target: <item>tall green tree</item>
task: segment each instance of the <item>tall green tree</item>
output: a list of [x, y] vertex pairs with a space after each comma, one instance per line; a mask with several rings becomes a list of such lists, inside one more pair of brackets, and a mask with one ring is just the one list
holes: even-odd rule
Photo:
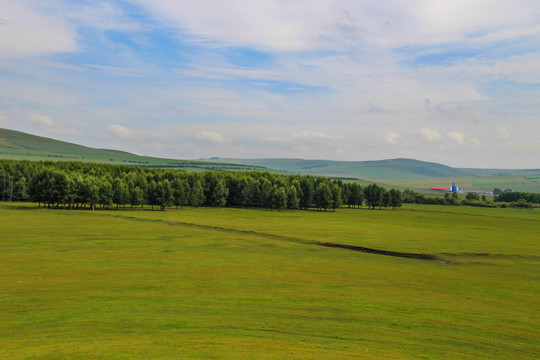
[[225, 206], [229, 192], [224, 180], [220, 179], [216, 184], [213, 190], [212, 195], [212, 202], [211, 204], [218, 207]]
[[331, 185], [327, 182], [320, 182], [316, 189], [314, 199], [315, 197], [315, 204], [317, 208], [326, 210], [332, 207], [334, 203], [332, 189]]
[[189, 201], [189, 205], [192, 206], [197, 207], [203, 205], [205, 200], [204, 191], [201, 182], [197, 180], [192, 187], [190, 193]]
[[100, 179], [99, 180], [99, 202], [102, 206], [102, 210], [103, 209], [112, 205], [113, 201], [113, 187], [110, 180], [111, 180], [110, 177], [104, 177]]
[[389, 192], [391, 199], [391, 205], [393, 209], [395, 209], [402, 206], [402, 196], [401, 192], [397, 189], [391, 189]]
[[468, 192], [466, 196], [466, 199], [469, 200], [480, 200], [480, 195], [476, 193], [470, 192]]
[[258, 196], [258, 205], [262, 207], [270, 208], [273, 206], [272, 197], [273, 193], [272, 192], [273, 186], [270, 180], [265, 177], [264, 177], [260, 179], [260, 184]]
[[140, 206], [144, 204], [144, 192], [142, 189], [137, 186], [135, 186], [130, 193], [129, 200], [131, 207], [136, 206], [134, 207]]
[[112, 185], [113, 189], [113, 202], [116, 204], [117, 210], [121, 204], [123, 206], [128, 203], [129, 199], [129, 190], [127, 185], [123, 179], [119, 178], [115, 178], [113, 181]]
[[382, 205], [386, 208], [390, 207], [392, 203], [392, 200], [390, 192], [383, 188], [382, 191]]
[[15, 182], [14, 187], [13, 194], [14, 200], [19, 201], [24, 201], [28, 200], [29, 197], [28, 188], [26, 177], [22, 176]]
[[87, 177], [84, 185], [85, 189], [86, 197], [85, 201], [90, 207], [93, 212], [99, 203], [100, 199], [100, 191], [99, 180], [94, 177]]
[[375, 207], [380, 207], [382, 206], [383, 198], [382, 199], [383, 193], [383, 188], [373, 183], [364, 188], [364, 192], [363, 190], [365, 200], [367, 205], [370, 209], [375, 209]]
[[177, 177], [172, 181], [171, 185], [173, 189], [173, 204], [178, 208], [179, 206], [182, 207], [188, 203], [189, 185], [186, 179], [181, 179]]
[[336, 208], [340, 208], [342, 206], [343, 202], [341, 195], [341, 188], [340, 184], [342, 182], [336, 183], [332, 184], [332, 208], [334, 212]]
[[287, 206], [288, 208], [293, 210], [298, 208], [299, 206], [299, 200], [297, 192], [297, 188], [293, 185], [288, 186], [287, 197]]
[[274, 185], [273, 189], [272, 190], [272, 208], [279, 209], [277, 210], [282, 210], [286, 208], [287, 206], [287, 196], [286, 192], [284, 188], [280, 186]]
[[166, 207], [171, 205], [173, 201], [173, 190], [170, 183], [168, 179], [163, 179], [165, 180], [159, 181], [156, 185], [155, 192], [156, 205], [159, 205], [161, 211], [164, 211]]
[[300, 202], [300, 206], [305, 209], [306, 209], [312, 206], [315, 194], [315, 190], [314, 179], [312, 176], [302, 176], [299, 180], [301, 187]]

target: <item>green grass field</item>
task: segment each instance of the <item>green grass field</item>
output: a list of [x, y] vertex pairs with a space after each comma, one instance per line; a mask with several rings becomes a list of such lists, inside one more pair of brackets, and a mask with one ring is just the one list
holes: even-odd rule
[[[341, 209], [335, 212], [225, 209], [206, 208], [170, 210], [70, 211], [38, 209], [34, 204], [0, 204], [0, 359], [495, 359], [539, 359], [540, 324], [540, 211], [428, 206], [408, 206], [395, 211], [371, 211], [363, 209]], [[453, 262], [429, 261], [376, 255], [314, 245], [312, 241], [326, 241], [398, 251], [428, 253]]]

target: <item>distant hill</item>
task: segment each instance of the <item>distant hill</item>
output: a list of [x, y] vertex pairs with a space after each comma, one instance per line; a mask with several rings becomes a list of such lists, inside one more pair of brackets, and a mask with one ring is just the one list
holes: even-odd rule
[[363, 184], [373, 181], [383, 185], [402, 189], [411, 188], [429, 195], [441, 194], [428, 189], [434, 186], [448, 186], [454, 181], [460, 188], [490, 191], [497, 188], [531, 192], [540, 192], [540, 169], [523, 170], [454, 168], [442, 164], [411, 159], [393, 159], [374, 161], [341, 161], [276, 158], [258, 159], [231, 159], [213, 158], [206, 160], [180, 160], [141, 156], [122, 151], [106, 149], [97, 149], [20, 132], [0, 128], [0, 159], [27, 160], [77, 161], [142, 166], [149, 167], [177, 168], [193, 171], [216, 170], [247, 171], [266, 171], [295, 173], [355, 180]]
[[455, 168], [437, 163], [402, 158], [374, 161], [341, 161], [276, 158], [260, 159], [214, 159], [210, 161], [260, 166], [297, 173], [303, 173], [317, 175], [348, 177], [376, 180], [384, 179], [401, 180], [443, 178], [453, 178], [466, 176], [527, 175], [533, 172], [540, 172], [540, 170], [520, 170]]
[[540, 169], [527, 169], [523, 170], [507, 169], [490, 169], [456, 168], [437, 163], [402, 158], [374, 161], [340, 161], [275, 158], [263, 159], [214, 159], [210, 161], [259, 166], [295, 173], [373, 181], [401, 189], [410, 188], [420, 190], [425, 194], [433, 195], [438, 193], [429, 190], [430, 187], [439, 186], [449, 186], [453, 182], [465, 189], [491, 191], [495, 188], [508, 189], [530, 192], [540, 192]]
[[258, 170], [263, 171], [268, 170], [257, 166], [199, 161], [170, 159], [142, 156], [122, 151], [106, 149], [97, 149], [25, 133], [17, 131], [0, 128], [0, 159], [29, 160], [77, 161], [103, 163], [131, 165], [150, 167], [180, 168], [188, 170]]

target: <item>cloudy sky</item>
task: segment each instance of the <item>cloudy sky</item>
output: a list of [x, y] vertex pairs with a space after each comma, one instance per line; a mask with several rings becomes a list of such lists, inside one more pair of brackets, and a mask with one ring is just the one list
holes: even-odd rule
[[540, 168], [540, 2], [536, 0], [370, 0], [200, 0], [194, 1], [172, 0], [78, 1], [70, 0], [0, 0], [0, 126], [90, 146], [120, 149], [142, 154], [173, 158], [228, 157], [290, 157], [347, 160], [370, 160], [405, 157], [463, 167]]

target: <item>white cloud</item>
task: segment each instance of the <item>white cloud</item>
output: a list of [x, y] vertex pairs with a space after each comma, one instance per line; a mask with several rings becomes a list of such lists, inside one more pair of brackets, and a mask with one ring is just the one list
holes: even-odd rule
[[536, 53], [520, 55], [491, 59], [489, 58], [476, 57], [460, 60], [454, 64], [441, 66], [428, 66], [422, 67], [422, 71], [430, 73], [431, 76], [443, 76], [449, 79], [459, 79], [469, 81], [473, 80], [480, 81], [493, 81], [504, 80], [526, 84], [540, 84], [540, 54]]
[[40, 13], [22, 1], [0, 0], [0, 58], [13, 58], [63, 52], [71, 52], [77, 49], [75, 41], [75, 31], [61, 17]]
[[206, 141], [217, 144], [225, 143], [227, 141], [226, 140], [223, 136], [216, 132], [212, 131], [203, 131], [195, 135], [197, 139]]
[[39, 114], [33, 114], [28, 117], [29, 122], [34, 124], [41, 130], [49, 133], [61, 135], [76, 136], [82, 135], [82, 131], [78, 129], [65, 124], [56, 122], [49, 117], [45, 115]]
[[44, 115], [41, 115], [35, 114], [30, 116], [29, 120], [35, 124], [39, 126], [48, 127], [52, 127], [53, 125], [53, 120], [48, 117]]
[[89, 64], [88, 67], [94, 69], [108, 73], [110, 75], [128, 77], [139, 77], [145, 74], [145, 71], [135, 68], [118, 67], [114, 66], [108, 66]]
[[107, 127], [107, 131], [108, 131], [112, 134], [120, 138], [128, 140], [135, 140], [135, 136], [134, 136], [133, 132], [124, 126], [116, 124]]
[[[538, 0], [461, 0], [387, 0], [376, 2], [365, 0], [278, 0], [242, 1], [133, 0], [141, 5], [96, 1], [80, 3], [57, 0], [44, 2], [0, 0], [0, 105], [12, 119], [32, 119], [32, 124], [46, 132], [70, 132], [76, 126], [85, 129], [85, 138], [103, 148], [115, 143], [139, 153], [147, 151], [169, 156], [276, 156], [365, 160], [403, 156], [469, 163], [488, 157], [515, 164], [514, 159], [538, 159], [535, 143], [540, 136], [537, 122], [540, 75]], [[51, 57], [47, 54], [80, 50], [78, 56]], [[505, 81], [523, 84], [505, 87]], [[148, 18], [143, 9], [150, 10], [153, 18]], [[77, 119], [72, 124], [59, 119]], [[504, 154], [504, 146], [515, 153]], [[4, 35], [13, 30], [14, 39]]]
[[269, 80], [273, 79], [280, 80], [281, 78], [278, 73], [274, 72], [274, 71], [243, 68], [230, 66], [226, 67], [208, 66], [209, 65], [194, 64], [188, 68], [175, 70], [176, 74], [186, 75], [186, 76], [220, 80], [231, 80], [240, 79], [244, 80], [249, 79], [255, 80], [256, 79], [262, 79]]
[[510, 136], [510, 132], [504, 127], [500, 127], [497, 129], [499, 133], [501, 139], [508, 139]]
[[102, 1], [98, 2], [90, 2], [90, 4], [82, 6], [79, 4], [73, 5], [70, 1], [62, 6], [62, 13], [73, 22], [78, 24], [80, 26], [86, 26], [103, 30], [128, 31], [135, 31], [140, 29], [141, 27], [138, 23], [127, 18], [122, 10], [109, 2]]
[[476, 136], [471, 135], [467, 136], [464, 134], [460, 132], [455, 131], [453, 132], [449, 132], [445, 135], [457, 144], [461, 146], [464, 146], [473, 145], [477, 147], [483, 146], [484, 144], [483, 142], [479, 140]]
[[401, 135], [393, 132], [391, 133], [390, 133], [385, 136], [385, 140], [390, 143], [395, 144], [400, 136]]
[[450, 132], [446, 134], [449, 138], [450, 138], [456, 143], [460, 145], [464, 146], [468, 143], [465, 140], [465, 135], [459, 132]]
[[440, 133], [436, 130], [434, 130], [427, 128], [423, 127], [425, 128], [421, 128], [420, 131], [425, 140], [432, 142], [440, 140], [442, 137]]
[[11, 125], [12, 122], [11, 121], [1, 110], [0, 113], [0, 126], [7, 126]]
[[293, 134], [292, 137], [294, 138], [311, 139], [316, 141], [322, 139], [332, 139], [332, 137], [325, 133], [321, 131], [310, 132], [308, 131], [301, 131], [303, 132]]
[[476, 146], [482, 146], [484, 145], [478, 138], [474, 136], [470, 136], [468, 140], [469, 142], [470, 143]]
[[[214, 0], [204, 1], [139, 1], [140, 4], [178, 28], [198, 37], [198, 41], [209, 42], [218, 42], [222, 44], [247, 45], [253, 45], [285, 50], [298, 50], [312, 48], [322, 34], [319, 27], [333, 24], [328, 22], [327, 14], [333, 11], [331, 2], [323, 1], [314, 3], [305, 1], [287, 2], [264, 0], [253, 2], [238, 0], [233, 0], [226, 2]], [[310, 18], [316, 21], [305, 21]]]
[[81, 99], [80, 93], [49, 84], [43, 84], [37, 78], [33, 81], [24, 79], [15, 80], [8, 77], [4, 79], [4, 77], [0, 83], [0, 98], [19, 100], [26, 103], [27, 102], [48, 106], [58, 106], [62, 107], [67, 105], [71, 105], [80, 101]]
[[197, 36], [199, 41], [221, 45], [255, 46], [290, 51], [306, 50], [321, 47], [341, 47], [364, 44], [374, 44], [386, 47], [393, 47], [417, 44], [432, 44], [464, 41], [473, 36], [477, 42], [481, 39], [492, 40], [485, 36], [503, 29], [507, 30], [497, 34], [496, 39], [531, 33], [530, 28], [535, 28], [539, 6], [536, 0], [477, 0], [473, 2], [465, 0], [418, 0], [405, 2], [397, 0], [380, 1], [375, 5], [370, 0], [321, 0], [317, 1], [301, 0], [284, 2], [279, 0], [261, 0], [253, 2], [238, 0], [224, 1], [214, 0], [189, 1], [173, 0], [136, 1], [170, 25], [175, 26], [182, 32]]

